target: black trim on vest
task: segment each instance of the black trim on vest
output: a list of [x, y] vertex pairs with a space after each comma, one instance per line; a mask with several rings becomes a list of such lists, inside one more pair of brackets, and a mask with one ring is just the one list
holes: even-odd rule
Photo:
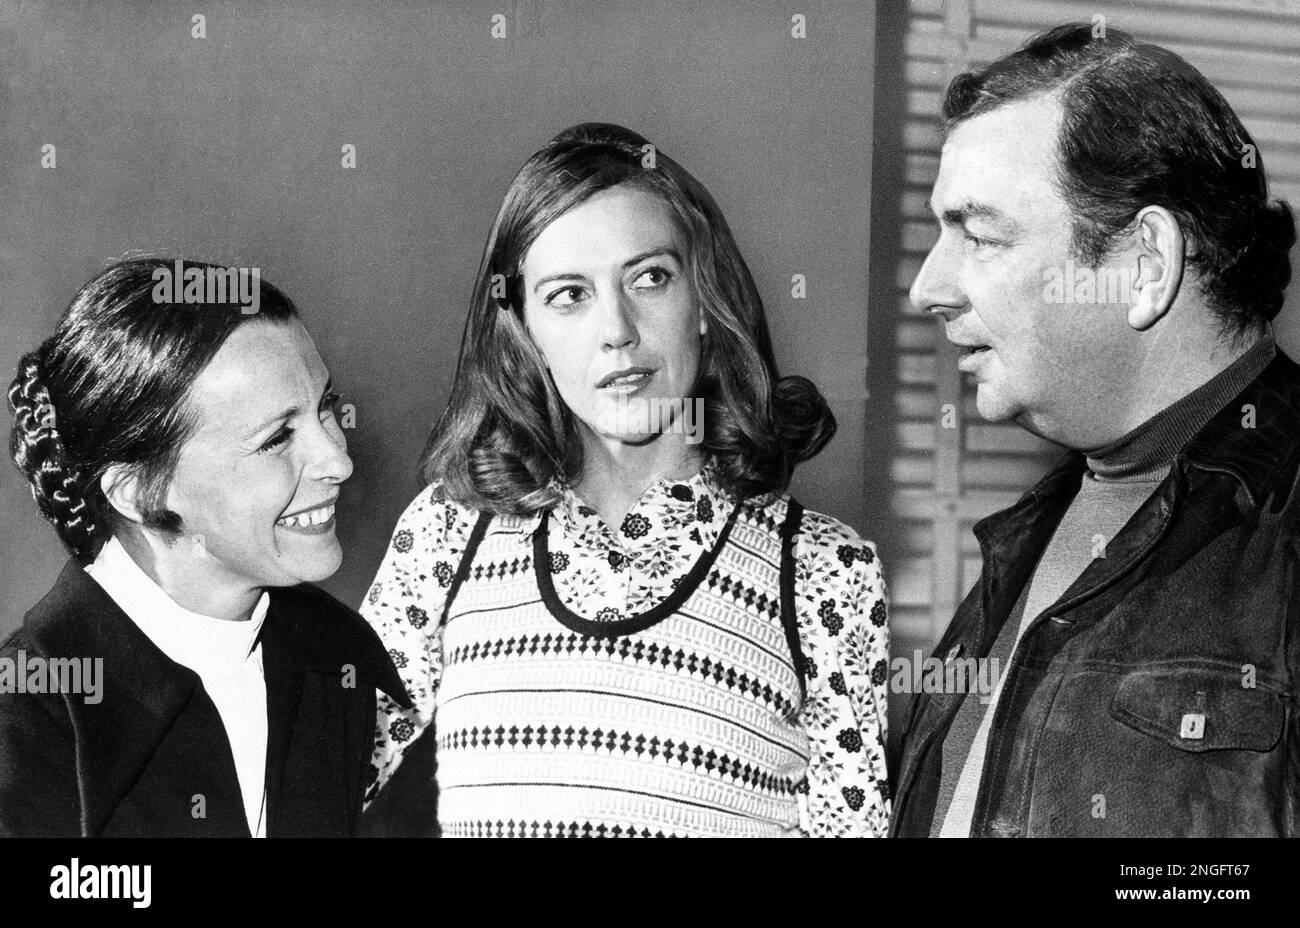
[[480, 513], [470, 535], [456, 572], [450, 585], [440, 621], [440, 627], [445, 626], [452, 604], [471, 569], [474, 557], [493, 516], [492, 511], [487, 510]]
[[713, 547], [701, 554], [691, 569], [673, 591], [661, 603], [639, 614], [615, 621], [592, 621], [578, 615], [566, 607], [556, 593], [550, 569], [549, 534], [549, 512], [543, 512], [539, 526], [534, 535], [534, 572], [543, 601], [550, 612], [564, 626], [580, 634], [597, 638], [613, 638], [647, 629], [677, 612], [704, 579], [727, 541], [742, 506], [746, 505], [746, 500], [740, 500], [735, 506]]
[[800, 713], [807, 694], [807, 666], [800, 642], [795, 597], [795, 584], [796, 566], [794, 554], [795, 537], [799, 531], [804, 510], [801, 504], [791, 498], [787, 501], [787, 514], [780, 531], [781, 543], [780, 582], [780, 612], [783, 629], [798, 677], [800, 692]]

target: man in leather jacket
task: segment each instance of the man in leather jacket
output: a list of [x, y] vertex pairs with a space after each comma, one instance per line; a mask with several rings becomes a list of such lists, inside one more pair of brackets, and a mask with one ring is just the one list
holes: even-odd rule
[[894, 834], [904, 836], [1290, 836], [1300, 833], [1300, 588], [1296, 572], [1300, 548], [1300, 369], [1274, 344], [1271, 323], [1282, 307], [1296, 228], [1288, 205], [1269, 199], [1262, 159], [1250, 136], [1219, 92], [1179, 56], [1100, 25], [1061, 25], [979, 72], [957, 76], [944, 98], [945, 141], [930, 204], [941, 230], [910, 293], [916, 306], [939, 317], [977, 386], [977, 410], [989, 421], [1010, 421], [1069, 449], [1054, 469], [1015, 504], [975, 525], [984, 570], [934, 651], [939, 660], [997, 660], [1002, 673], [991, 699], [950, 690], [916, 696], [894, 762]]

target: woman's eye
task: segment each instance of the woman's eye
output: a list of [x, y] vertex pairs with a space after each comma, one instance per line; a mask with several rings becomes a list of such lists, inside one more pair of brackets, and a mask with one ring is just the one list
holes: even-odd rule
[[638, 289], [653, 289], [664, 285], [674, 276], [667, 269], [656, 266], [645, 269], [639, 274], [633, 283], [634, 287]]
[[270, 451], [287, 443], [294, 430], [288, 427], [284, 427], [264, 443], [258, 450], [262, 452]]
[[976, 249], [983, 248], [994, 244], [991, 240], [972, 235], [969, 233], [964, 233], [964, 239], [967, 244]]
[[568, 307], [580, 302], [583, 297], [584, 289], [578, 286], [569, 286], [554, 291], [545, 298], [545, 305], [559, 308]]

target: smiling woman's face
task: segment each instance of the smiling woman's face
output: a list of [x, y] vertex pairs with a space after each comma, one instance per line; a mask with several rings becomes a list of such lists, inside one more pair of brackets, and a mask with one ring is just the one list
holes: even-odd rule
[[340, 486], [351, 474], [352, 466], [333, 408], [338, 397], [330, 392], [329, 375], [309, 335], [296, 319], [284, 324], [255, 322], [238, 327], [195, 381], [189, 395], [189, 405], [198, 425], [180, 454], [168, 488], [165, 507], [181, 515], [184, 535], [177, 543], [190, 546], [196, 566], [216, 581], [255, 586], [287, 586], [324, 579], [334, 573], [342, 562], [333, 513]]
[[[686, 271], [687, 244], [663, 199], [641, 189], [621, 186], [599, 192], [549, 224], [532, 244], [522, 263], [526, 325], [545, 359], [562, 400], [581, 423], [587, 439], [641, 444], [657, 436], [636, 427], [642, 420], [626, 411], [635, 399], [643, 409], [660, 400], [685, 400], [695, 384], [705, 323]], [[659, 432], [682, 436], [669, 415], [658, 420]], [[654, 407], [665, 413], [675, 408], [671, 402]]]

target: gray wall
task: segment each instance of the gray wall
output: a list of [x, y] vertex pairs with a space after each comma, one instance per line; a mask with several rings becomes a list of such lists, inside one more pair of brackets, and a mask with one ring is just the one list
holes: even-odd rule
[[[621, 2], [295, 3], [51, 2], [0, 8], [0, 280], [0, 366], [6, 385], [20, 355], [46, 337], [77, 287], [109, 261], [136, 249], [260, 267], [297, 302], [357, 421], [348, 438], [357, 471], [344, 490], [338, 518], [346, 563], [325, 586], [351, 604], [359, 603], [400, 511], [418, 489], [415, 468], [429, 425], [446, 400], [468, 295], [484, 238], [508, 181], [526, 157], [565, 125], [592, 120], [620, 122], [641, 132], [692, 170], [720, 201], [764, 294], [783, 372], [810, 375], [831, 399], [842, 428], [829, 449], [798, 476], [794, 491], [807, 505], [839, 516], [870, 536], [881, 505], [864, 496], [866, 311], [874, 34], [874, 6], [855, 0], [800, 2], [808, 38], [791, 38], [791, 5], [778, 2]], [[12, 466], [0, 468], [0, 635], [7, 633], [50, 586], [66, 556]], [[789, 281], [793, 273], [807, 275], [808, 299], [792, 300]], [[340, 168], [340, 146], [357, 145], [358, 169]], [[57, 169], [40, 168], [41, 145], [57, 145]], [[508, 38], [489, 37], [494, 13], [506, 15]], [[191, 14], [206, 15], [207, 38], [191, 38]]]

